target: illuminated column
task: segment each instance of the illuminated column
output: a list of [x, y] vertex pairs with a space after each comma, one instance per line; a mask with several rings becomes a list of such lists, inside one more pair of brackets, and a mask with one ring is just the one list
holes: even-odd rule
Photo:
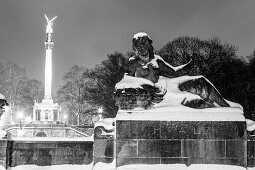
[[53, 23], [53, 22], [57, 17], [55, 16], [54, 18], [50, 19], [45, 15], [46, 21], [47, 19], [46, 33], [46, 37], [45, 46], [46, 52], [45, 69], [45, 90], [44, 97], [43, 101], [49, 103], [53, 103], [52, 96], [51, 97], [52, 83], [52, 51], [54, 43], [53, 42], [51, 38], [52, 38], [53, 28], [52, 29]]
[[51, 35], [49, 32], [47, 35], [47, 39], [45, 43], [46, 52], [45, 69], [45, 90], [44, 99], [46, 99], [51, 100], [52, 98], [51, 94], [52, 86], [52, 51], [53, 45], [54, 43], [52, 42], [50, 37]]
[[37, 123], [44, 122], [55, 122], [59, 120], [59, 116], [60, 108], [59, 104], [53, 102], [52, 93], [52, 51], [54, 43], [53, 44], [52, 38], [53, 30], [52, 25], [53, 27], [53, 22], [57, 17], [55, 16], [54, 18], [50, 19], [45, 15], [46, 21], [47, 19], [46, 34], [46, 41], [44, 42], [45, 46], [46, 53], [45, 64], [45, 82], [44, 97], [41, 103], [39, 103], [35, 102], [33, 109], [33, 116], [32, 120]]

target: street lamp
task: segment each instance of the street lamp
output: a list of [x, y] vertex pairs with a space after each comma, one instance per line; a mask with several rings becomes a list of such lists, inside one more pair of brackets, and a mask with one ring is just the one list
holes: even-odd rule
[[10, 109], [10, 107], [6, 105], [4, 106], [3, 107], [5, 112], [8, 112]]
[[64, 120], [66, 125], [67, 115], [64, 115]]
[[20, 137], [24, 135], [24, 132], [22, 128], [21, 121], [23, 117], [23, 111], [22, 113], [21, 111], [17, 113], [18, 117], [20, 120], [20, 127], [17, 131], [17, 135]]
[[102, 119], [103, 108], [101, 107], [98, 108], [99, 117], [99, 121], [103, 120]]
[[18, 113], [18, 117], [20, 120], [20, 130], [22, 128], [21, 125], [21, 121], [23, 117], [23, 112], [18, 112], [17, 115]]

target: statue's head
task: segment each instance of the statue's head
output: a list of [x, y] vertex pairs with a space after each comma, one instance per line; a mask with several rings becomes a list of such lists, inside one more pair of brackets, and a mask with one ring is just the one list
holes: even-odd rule
[[152, 45], [153, 42], [147, 34], [143, 32], [138, 32], [140, 33], [135, 34], [133, 38], [132, 45], [133, 50], [137, 53], [138, 53], [139, 56], [144, 57], [148, 57], [152, 58], [154, 57], [153, 53], [154, 49]]
[[4, 95], [0, 93], [0, 118], [1, 116], [5, 111], [5, 107], [9, 105], [6, 100], [5, 96]]

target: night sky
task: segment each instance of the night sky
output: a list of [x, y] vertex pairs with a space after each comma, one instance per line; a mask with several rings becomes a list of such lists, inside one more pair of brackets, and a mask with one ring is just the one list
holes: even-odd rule
[[53, 50], [53, 94], [57, 90], [61, 82], [63, 75], [75, 64], [81, 66], [92, 68], [97, 64], [106, 59], [108, 54], [114, 53], [116, 51], [126, 54], [127, 51], [131, 51], [131, 42], [134, 34], [141, 31], [148, 33], [153, 40], [155, 49], [159, 49], [169, 41], [180, 36], [196, 36], [202, 39], [207, 39], [215, 37], [219, 37], [224, 42], [231, 43], [239, 48], [237, 55], [244, 56], [251, 54], [255, 48], [255, 0], [142, 0], [0, 0], [0, 62], [4, 63], [9, 61], [13, 61], [21, 67], [26, 69], [28, 76], [44, 82], [44, 72], [45, 50], [44, 46], [45, 36], [46, 21], [44, 17], [45, 12], [49, 18], [57, 16], [53, 26], [53, 40], [55, 44]]

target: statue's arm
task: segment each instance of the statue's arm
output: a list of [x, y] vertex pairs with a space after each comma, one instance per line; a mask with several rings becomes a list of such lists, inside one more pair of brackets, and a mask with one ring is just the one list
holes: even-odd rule
[[56, 16], [50, 20], [51, 23], [58, 17]]
[[172, 68], [168, 66], [165, 62], [161, 60], [157, 60], [158, 65], [159, 69], [159, 72], [160, 76], [169, 77], [167, 78], [172, 78], [177, 77], [177, 72]]
[[160, 75], [171, 78], [180, 76], [188, 74], [191, 69], [191, 66], [193, 65], [190, 64], [192, 60], [191, 60], [187, 63], [183, 65], [176, 67], [172, 66], [164, 61], [160, 60], [157, 60], [159, 67], [160, 71]]
[[48, 24], [49, 20], [46, 14], [44, 14], [44, 15]]
[[140, 66], [137, 60], [138, 59], [133, 59], [129, 61], [125, 67], [125, 73], [130, 76], [135, 76], [136, 68]]
[[187, 63], [179, 66], [173, 67], [175, 71], [181, 70], [182, 69], [189, 65], [190, 65], [190, 64], [192, 60], [191, 58], [190, 61]]

